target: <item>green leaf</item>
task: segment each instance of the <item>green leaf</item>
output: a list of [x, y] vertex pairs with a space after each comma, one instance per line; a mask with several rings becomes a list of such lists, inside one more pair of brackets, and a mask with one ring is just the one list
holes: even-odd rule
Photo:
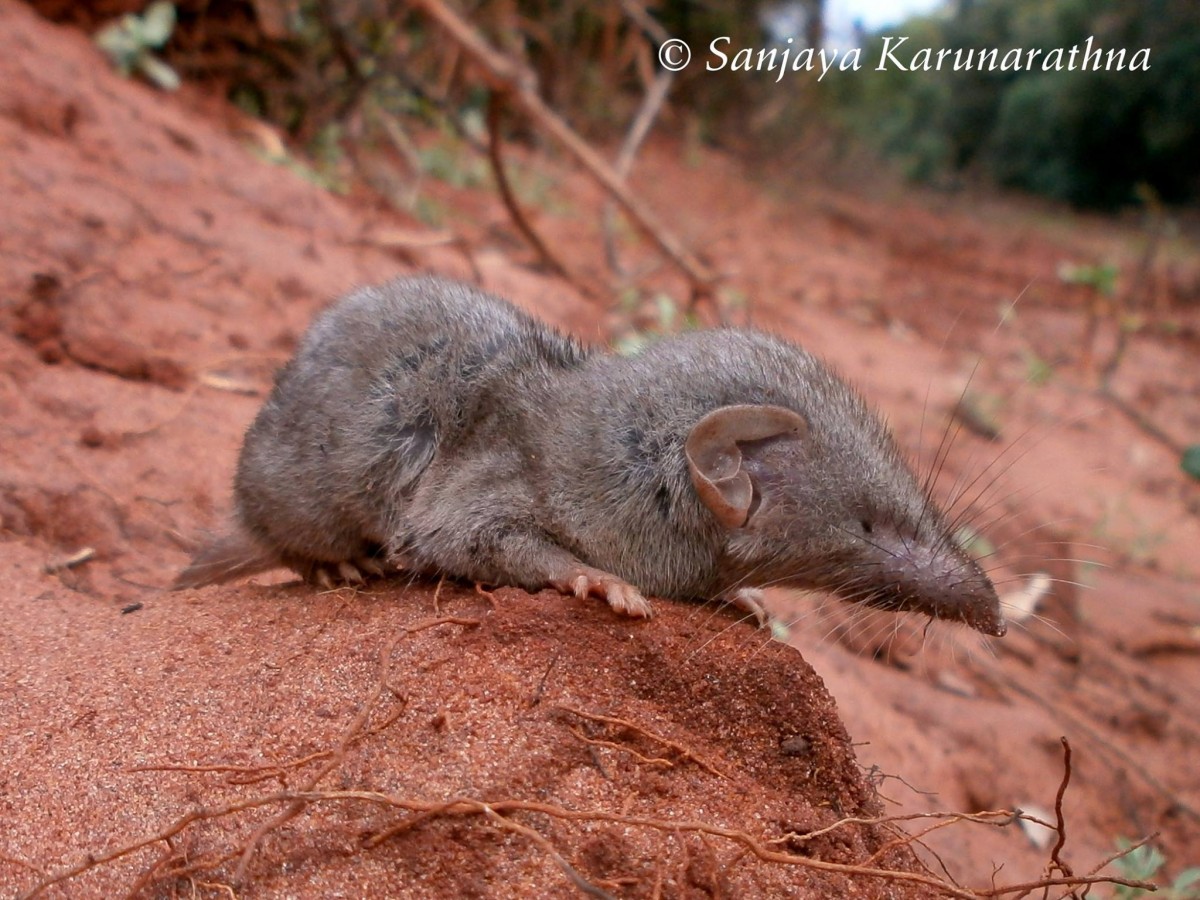
[[150, 5], [141, 17], [140, 26], [140, 36], [144, 46], [155, 47], [162, 47], [170, 37], [176, 23], [176, 11], [173, 3], [161, 0]]
[[108, 56], [115, 67], [124, 74], [129, 74], [133, 64], [142, 49], [135, 38], [119, 21], [105, 26], [95, 33], [94, 40], [97, 46]]
[[1036, 386], [1042, 386], [1049, 382], [1053, 376], [1054, 372], [1052, 365], [1032, 351], [1025, 350], [1021, 352], [1024, 358], [1026, 369], [1026, 380]]
[[985, 536], [966, 525], [962, 525], [954, 535], [954, 540], [963, 551], [976, 558], [985, 558], [993, 555], [996, 551], [994, 544]]
[[618, 294], [617, 304], [623, 313], [632, 314], [641, 303], [641, 293], [636, 287], [630, 286], [624, 286]]
[[1181, 899], [1200, 896], [1200, 867], [1192, 867], [1179, 873], [1172, 885], [1171, 890]]
[[[1165, 857], [1154, 845], [1143, 845], [1127, 853], [1115, 861], [1117, 868], [1125, 875], [1136, 880], [1152, 880], [1156, 874], [1165, 862]], [[1125, 850], [1131, 843], [1124, 839], [1119, 839], [1117, 843], [1119, 848]]]
[[659, 325], [663, 331], [671, 331], [675, 324], [678, 311], [678, 307], [673, 298], [665, 293], [658, 293], [654, 299]]
[[615, 343], [614, 350], [618, 355], [625, 356], [635, 356], [643, 350], [650, 342], [649, 338], [642, 334], [635, 333], [619, 338]]
[[1200, 480], [1200, 444], [1193, 444], [1185, 449], [1182, 455], [1180, 464], [1183, 471], [1195, 479]]
[[137, 59], [136, 64], [139, 69], [152, 83], [165, 90], [172, 91], [177, 90], [180, 85], [180, 79], [177, 73], [166, 63], [145, 52]]
[[1058, 275], [1061, 281], [1068, 284], [1075, 284], [1087, 286], [1105, 296], [1111, 296], [1115, 294], [1119, 270], [1114, 264], [1090, 265], [1075, 265], [1063, 262], [1058, 266]]

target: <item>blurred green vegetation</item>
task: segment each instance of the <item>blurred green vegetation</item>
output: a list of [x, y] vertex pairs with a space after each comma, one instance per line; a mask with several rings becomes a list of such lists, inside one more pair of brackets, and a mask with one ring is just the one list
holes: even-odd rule
[[915, 19], [887, 32], [911, 37], [898, 57], [906, 61], [918, 48], [947, 49], [1043, 49], [1082, 47], [1090, 35], [1098, 48], [1125, 50], [1126, 66], [1137, 49], [1151, 48], [1148, 71], [1042, 71], [1040, 57], [1029, 71], [978, 71], [874, 71], [880, 57], [883, 35], [872, 36], [861, 70], [830, 79], [829, 111], [902, 166], [910, 179], [949, 185], [965, 173], [1084, 207], [1110, 209], [1137, 202], [1139, 190], [1148, 188], [1170, 203], [1190, 202], [1200, 197], [1200, 2], [1179, 0], [960, 0], [953, 15]]
[[[946, 0], [946, 12], [904, 22], [887, 33], [909, 38], [897, 56], [908, 61], [920, 47], [941, 50], [1068, 50], [1092, 38], [1095, 47], [1125, 50], [1127, 64], [1137, 50], [1151, 48], [1147, 71], [1043, 71], [1039, 59], [1030, 70], [960, 71], [876, 70], [883, 35], [870, 37], [856, 71], [786, 72], [705, 71], [711, 39], [729, 36], [728, 50], [772, 47], [762, 16], [821, 7], [820, 0], [737, 2], [733, 0], [450, 0], [491, 44], [536, 76], [541, 94], [577, 131], [591, 139], [612, 140], [624, 134], [657, 73], [657, 42], [667, 36], [685, 39], [694, 51], [692, 65], [676, 75], [660, 126], [766, 158], [789, 159], [788, 152], [833, 138], [839, 160], [850, 142], [865, 142], [917, 181], [951, 188], [968, 179], [1020, 189], [1084, 207], [1111, 209], [1142, 203], [1147, 196], [1176, 205], [1200, 200], [1200, 2], [1196, 0]], [[404, 123], [429, 122], [478, 149], [487, 88], [480, 74], [444, 34], [405, 0], [176, 0], [178, 23], [162, 53], [183, 79], [215, 86], [248, 111], [280, 126], [303, 148], [333, 133], [343, 141], [380, 142], [382, 118], [394, 144]], [[142, 9], [141, 0], [31, 0], [49, 14], [106, 22], [117, 9]], [[792, 53], [819, 37], [820, 29], [801, 15]], [[507, 123], [511, 139], [534, 140], [537, 133], [518, 118]], [[412, 167], [429, 161], [402, 147]], [[152, 58], [142, 42], [133, 47], [139, 60]]]
[[94, 37], [97, 44], [109, 57], [118, 71], [127, 76], [136, 71], [164, 90], [176, 90], [179, 86], [179, 79], [174, 70], [156, 56], [153, 51], [163, 46], [169, 39], [175, 25], [175, 7], [165, 0], [157, 0], [148, 6], [142, 15], [128, 13], [99, 30]]

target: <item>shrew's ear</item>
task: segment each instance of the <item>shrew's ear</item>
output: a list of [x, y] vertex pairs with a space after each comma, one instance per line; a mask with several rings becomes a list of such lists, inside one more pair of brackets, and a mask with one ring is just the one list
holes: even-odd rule
[[690, 433], [685, 444], [685, 451], [693, 483], [702, 501], [725, 528], [737, 528], [746, 524], [754, 495], [754, 486], [743, 464], [743, 454], [738, 444], [787, 435], [803, 436], [808, 430], [807, 420], [799, 414], [784, 407], [764, 405], [733, 405], [715, 409], [699, 420]]

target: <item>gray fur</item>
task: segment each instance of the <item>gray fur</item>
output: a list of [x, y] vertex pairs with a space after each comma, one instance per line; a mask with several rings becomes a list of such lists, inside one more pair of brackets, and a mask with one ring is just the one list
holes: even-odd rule
[[[310, 577], [316, 567], [376, 556], [392, 565], [535, 590], [562, 582], [582, 565], [611, 574], [650, 595], [674, 598], [726, 597], [737, 588], [778, 584], [827, 589], [854, 600], [962, 621], [989, 633], [1003, 633], [997, 598], [985, 575], [950, 539], [944, 521], [902, 458], [885, 427], [854, 390], [805, 350], [763, 333], [737, 329], [699, 331], [661, 340], [631, 358], [593, 352], [494, 297], [459, 283], [423, 276], [351, 293], [316, 320], [246, 436], [236, 479], [237, 522], [229, 535], [198, 555], [176, 584], [188, 586], [235, 578], [274, 560]], [[755, 510], [742, 528], [723, 528], [698, 496], [682, 449], [691, 430], [706, 412], [736, 404], [783, 406], [809, 422], [805, 434], [738, 444], [744, 465], [755, 485]]]

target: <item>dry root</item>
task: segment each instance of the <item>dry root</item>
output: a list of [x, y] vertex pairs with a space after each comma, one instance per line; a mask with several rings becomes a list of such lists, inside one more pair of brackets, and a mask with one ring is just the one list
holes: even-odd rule
[[[160, 844], [166, 849], [130, 886], [130, 898], [152, 885], [178, 879], [235, 896], [235, 887], [246, 882], [252, 859], [264, 839], [309, 807], [372, 807], [394, 813], [393, 821], [378, 823], [360, 839], [355, 853], [367, 853], [391, 838], [437, 819], [478, 819], [482, 827], [495, 827], [526, 838], [547, 854], [571, 884], [588, 897], [611, 897], [609, 890], [588, 881], [553, 840], [517, 817], [534, 815], [568, 823], [606, 823], [676, 835], [694, 835], [704, 844], [726, 843], [768, 865], [794, 866], [856, 878], [920, 884], [943, 896], [972, 900], [997, 897], [1022, 897], [1037, 891], [1063, 899], [1083, 886], [1102, 883], [1152, 889], [1149, 883], [1098, 874], [1117, 857], [1105, 858], [1085, 874], [1077, 874], [1060, 858], [1067, 836], [1061, 807], [1071, 772], [1070, 747], [1065, 743], [1064, 775], [1056, 800], [1056, 823], [1042, 822], [1019, 811], [1000, 810], [969, 814], [949, 812], [866, 818], [847, 817], [818, 830], [767, 837], [701, 820], [681, 821], [600, 809], [571, 809], [555, 804], [517, 798], [487, 801], [465, 795], [438, 802], [367, 790], [325, 790], [319, 784], [340, 768], [351, 746], [393, 725], [403, 710], [402, 696], [389, 680], [391, 655], [399, 641], [417, 632], [440, 626], [476, 627], [479, 620], [443, 615], [410, 626], [389, 643], [381, 657], [377, 680], [367, 700], [333, 747], [292, 761], [257, 767], [219, 764], [140, 767], [138, 771], [164, 770], [229, 774], [231, 782], [245, 784], [276, 778], [315, 763], [318, 768], [298, 787], [191, 809], [157, 832], [108, 850], [87, 852], [79, 863], [49, 874], [24, 861], [9, 860], [40, 876], [20, 897], [33, 898], [80, 875]], [[1005, 827], [1023, 818], [1056, 830], [1059, 835], [1042, 876], [1009, 884], [972, 888], [957, 883], [943, 866], [942, 875], [925, 866], [916, 872], [881, 868], [885, 855], [918, 841], [934, 830], [971, 824]], [[681, 744], [623, 718], [563, 706], [557, 708], [606, 732], [614, 741], [570, 730], [586, 743], [632, 754], [642, 764], [668, 768], [683, 760], [722, 780], [728, 776]], [[878, 825], [893, 830], [895, 838], [858, 863], [837, 862], [782, 849], [800, 847], [836, 830]], [[273, 811], [242, 843], [199, 855], [184, 849], [189, 831], [198, 823], [241, 816], [259, 809]], [[401, 708], [370, 728], [367, 723], [388, 694], [401, 701]], [[933, 823], [913, 835], [900, 829], [900, 824], [922, 820]], [[649, 756], [630, 745], [635, 741], [652, 744], [661, 755]], [[232, 874], [224, 867], [236, 861]]]

